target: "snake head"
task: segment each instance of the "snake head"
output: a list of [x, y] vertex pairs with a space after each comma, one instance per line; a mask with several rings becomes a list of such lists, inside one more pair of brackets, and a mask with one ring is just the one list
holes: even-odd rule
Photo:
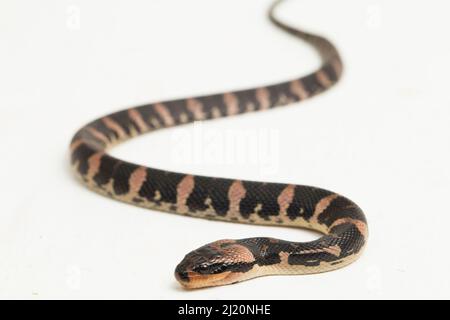
[[192, 289], [222, 285], [230, 284], [248, 279], [252, 277], [252, 270], [255, 264], [254, 256], [248, 248], [240, 244], [234, 240], [220, 240], [197, 249], [187, 254], [180, 264], [176, 267], [175, 276], [179, 283], [184, 287], [188, 289]]

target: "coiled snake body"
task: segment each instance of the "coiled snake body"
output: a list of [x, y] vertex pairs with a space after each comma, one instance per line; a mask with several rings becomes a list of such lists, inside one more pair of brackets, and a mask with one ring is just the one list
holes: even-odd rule
[[120, 160], [108, 155], [107, 149], [116, 144], [138, 135], [160, 129], [197, 121], [274, 108], [310, 98], [333, 86], [339, 80], [342, 70], [342, 63], [336, 48], [325, 38], [295, 29], [277, 20], [273, 14], [277, 1], [270, 10], [269, 17], [275, 25], [314, 46], [322, 58], [322, 66], [315, 73], [287, 82], [246, 90], [149, 104], [114, 113], [94, 121], [79, 130], [71, 142], [71, 161], [77, 175], [89, 188], [112, 198], [145, 207], [195, 217], [252, 224], [292, 226], [313, 229], [325, 234], [320, 239], [306, 243], [298, 243], [268, 238], [253, 238], [237, 240], [220, 240], [204, 246], [188, 254], [175, 270], [176, 279], [186, 288], [196, 288], [229, 284], [260, 276], [274, 274], [306, 274], [330, 271], [347, 265], [359, 257], [367, 240], [368, 230], [365, 217], [360, 208], [348, 199], [332, 192], [313, 187], [289, 184], [267, 183], [198, 176], [155, 169], [137, 165]]

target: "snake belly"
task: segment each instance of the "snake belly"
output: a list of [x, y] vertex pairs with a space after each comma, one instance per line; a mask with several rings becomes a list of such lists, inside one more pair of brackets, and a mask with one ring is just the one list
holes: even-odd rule
[[71, 162], [76, 174], [85, 185], [94, 191], [115, 199], [147, 208], [195, 217], [240, 223], [307, 228], [321, 232], [323, 236], [317, 240], [305, 243], [293, 242], [264, 237], [235, 240], [221, 240], [208, 244], [189, 253], [176, 268], [175, 275], [180, 284], [186, 288], [200, 288], [234, 283], [264, 275], [287, 274], [308, 274], [330, 271], [348, 265], [360, 256], [367, 241], [368, 231], [366, 220], [362, 210], [350, 200], [333, 192], [310, 186], [237, 180], [178, 173], [141, 166], [115, 158], [108, 154], [109, 148], [132, 137], [164, 128], [250, 112], [266, 110], [302, 101], [321, 93], [334, 85], [342, 75], [342, 61], [336, 48], [325, 38], [290, 27], [275, 18], [274, 9], [282, 1], [277, 1], [269, 10], [269, 18], [276, 26], [313, 46], [321, 57], [322, 61], [321, 67], [314, 73], [286, 82], [239, 91], [153, 103], [113, 113], [96, 120], [81, 128], [75, 135], [71, 143]]

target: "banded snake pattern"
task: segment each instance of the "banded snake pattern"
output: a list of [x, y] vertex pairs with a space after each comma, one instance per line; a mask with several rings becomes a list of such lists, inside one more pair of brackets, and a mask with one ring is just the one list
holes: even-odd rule
[[322, 237], [312, 242], [300, 243], [262, 237], [236, 240], [222, 240], [211, 243], [189, 253], [176, 268], [175, 275], [182, 286], [190, 289], [230, 284], [261, 276], [276, 274], [308, 274], [330, 271], [348, 265], [360, 256], [367, 241], [368, 231], [366, 219], [361, 209], [350, 200], [333, 192], [310, 186], [225, 179], [172, 172], [142, 166], [117, 159], [107, 153], [109, 148], [132, 137], [164, 128], [250, 112], [270, 109], [302, 101], [321, 93], [333, 86], [341, 77], [343, 66], [338, 52], [331, 42], [320, 36], [298, 30], [279, 21], [273, 13], [280, 1], [276, 1], [269, 11], [269, 17], [273, 24], [292, 35], [312, 45], [320, 55], [323, 64], [316, 72], [287, 82], [245, 90], [148, 104], [113, 113], [87, 124], [76, 133], [71, 143], [71, 163], [78, 178], [89, 188], [108, 197], [147, 208], [201, 218], [242, 223], [308, 228], [323, 233]]

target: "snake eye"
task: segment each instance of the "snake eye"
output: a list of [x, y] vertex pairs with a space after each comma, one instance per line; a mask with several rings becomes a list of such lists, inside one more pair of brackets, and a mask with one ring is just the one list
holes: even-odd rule
[[195, 272], [204, 273], [208, 270], [210, 266], [206, 263], [203, 263], [197, 266], [193, 269]]

